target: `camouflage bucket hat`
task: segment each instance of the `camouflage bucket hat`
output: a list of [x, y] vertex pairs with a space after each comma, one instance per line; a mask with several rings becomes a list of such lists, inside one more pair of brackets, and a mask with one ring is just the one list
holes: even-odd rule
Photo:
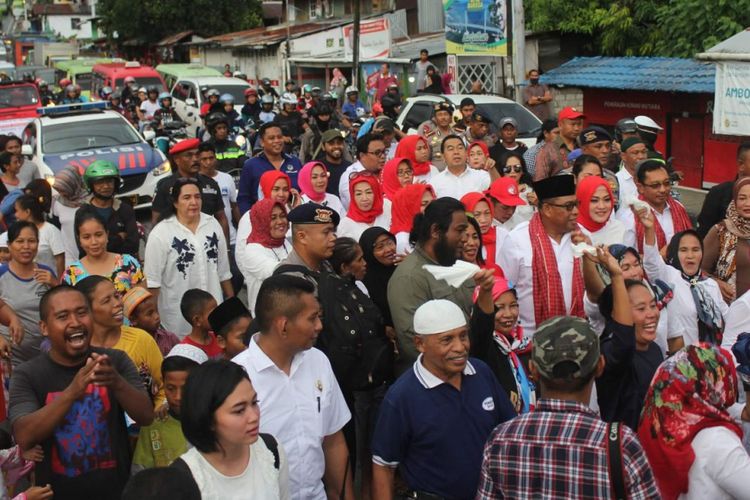
[[[532, 353], [531, 358], [538, 368], [541, 375], [548, 379], [567, 377], [581, 378], [587, 376], [595, 369], [600, 355], [599, 340], [597, 335], [585, 320], [575, 317], [564, 317], [560, 316], [548, 320], [541, 324], [534, 335]], [[572, 373], [567, 372], [563, 375], [554, 369], [563, 362], [572, 362], [579, 368]]]

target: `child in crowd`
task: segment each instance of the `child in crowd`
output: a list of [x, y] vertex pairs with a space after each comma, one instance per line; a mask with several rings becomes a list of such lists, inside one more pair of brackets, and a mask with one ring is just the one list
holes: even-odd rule
[[210, 359], [223, 356], [223, 351], [217, 341], [215, 334], [211, 331], [211, 327], [208, 318], [209, 314], [217, 307], [217, 302], [211, 294], [203, 290], [197, 289], [190, 289], [184, 293], [180, 303], [180, 309], [184, 318], [192, 327], [191, 332], [183, 339], [181, 343], [195, 346], [203, 350]]
[[129, 321], [131, 326], [139, 328], [147, 332], [153, 337], [157, 344], [162, 355], [166, 357], [175, 345], [180, 343], [179, 337], [175, 334], [166, 330], [163, 328], [157, 306], [157, 300], [146, 288], [140, 287], [133, 287], [123, 297], [124, 314]]
[[6, 188], [6, 192], [24, 187], [21, 183], [21, 181], [18, 176], [22, 166], [23, 160], [21, 156], [7, 152], [0, 153], [0, 170], [2, 170], [2, 175], [0, 179]]
[[211, 328], [215, 334], [219, 345], [223, 351], [224, 358], [230, 360], [247, 348], [245, 340], [245, 335], [252, 319], [251, 314], [238, 297], [233, 297], [226, 300], [209, 314], [208, 319]]
[[168, 413], [164, 419], [155, 419], [151, 425], [141, 428], [135, 449], [131, 469], [133, 474], [145, 469], [155, 467], [167, 467], [177, 458], [187, 451], [188, 444], [183, 434], [180, 421], [182, 390], [190, 371], [195, 367], [208, 360], [207, 354], [197, 347], [185, 344], [178, 344], [168, 353], [163, 362], [161, 368], [168, 408]]

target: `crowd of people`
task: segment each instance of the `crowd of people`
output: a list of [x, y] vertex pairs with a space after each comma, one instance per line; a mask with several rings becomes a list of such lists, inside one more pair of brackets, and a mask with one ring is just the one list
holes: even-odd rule
[[[1, 494], [28, 499], [321, 499], [680, 498], [750, 498], [744, 478], [750, 467], [742, 426], [750, 417], [745, 401], [750, 363], [746, 350], [750, 304], [747, 247], [750, 230], [750, 143], [738, 147], [738, 178], [710, 190], [696, 226], [673, 192], [675, 173], [654, 146], [660, 127], [646, 115], [619, 120], [613, 132], [585, 124], [586, 116], [570, 106], [545, 116], [535, 146], [519, 141], [517, 120], [509, 115], [496, 123], [468, 97], [455, 109], [445, 101], [434, 105], [432, 118], [411, 135], [394, 125], [402, 101], [396, 81], [384, 64], [376, 87], [380, 116], [362, 120], [366, 109], [355, 86], [347, 88], [343, 103], [289, 81], [281, 95], [267, 84], [247, 92], [247, 102], [239, 113], [218, 98], [202, 111], [206, 135], [177, 141], [167, 150], [173, 172], [157, 185], [147, 231], [127, 202], [116, 197], [121, 183], [118, 167], [100, 159], [81, 171], [69, 165], [45, 181], [21, 154], [18, 137], [0, 137], [2, 236], [0, 240], [0, 347], [4, 365], [0, 466], [6, 472]], [[257, 124], [254, 152], [244, 152], [230, 134], [239, 119]], [[548, 105], [552, 98], [532, 70], [526, 101], [530, 107]], [[430, 65], [422, 63], [425, 92], [442, 81]]]

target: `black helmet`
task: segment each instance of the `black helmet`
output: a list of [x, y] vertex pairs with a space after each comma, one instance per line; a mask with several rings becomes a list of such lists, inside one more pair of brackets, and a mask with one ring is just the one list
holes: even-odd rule
[[389, 108], [392, 109], [397, 107], [401, 105], [401, 100], [397, 97], [392, 95], [386, 94], [381, 99], [381, 104], [384, 110]]
[[331, 107], [326, 104], [321, 104], [310, 109], [310, 114], [316, 117], [322, 115], [332, 115], [333, 111]]
[[622, 142], [624, 133], [634, 134], [637, 133], [637, 125], [633, 118], [623, 118], [618, 121], [615, 126], [615, 138], [618, 142]]
[[268, 78], [263, 78], [262, 81], [262, 85], [265, 86], [271, 86], [272, 81]]
[[147, 88], [147, 94], [156, 93], [158, 97], [160, 90], [157, 86], [152, 85]]
[[224, 125], [229, 126], [229, 119], [227, 115], [223, 113], [219, 112], [215, 112], [209, 114], [206, 119], [206, 126], [211, 133], [217, 125], [221, 123], [226, 124]]

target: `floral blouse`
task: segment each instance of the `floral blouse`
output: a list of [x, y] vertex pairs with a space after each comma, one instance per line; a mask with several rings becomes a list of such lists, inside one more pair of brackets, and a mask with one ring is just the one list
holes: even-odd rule
[[[125, 294], [131, 288], [141, 282], [144, 278], [143, 272], [140, 264], [136, 258], [128, 254], [116, 254], [115, 265], [111, 273], [108, 277], [115, 285], [116, 290], [121, 294]], [[74, 286], [80, 281], [91, 275], [83, 265], [79, 259], [69, 266], [63, 275], [63, 281], [67, 284]]]

